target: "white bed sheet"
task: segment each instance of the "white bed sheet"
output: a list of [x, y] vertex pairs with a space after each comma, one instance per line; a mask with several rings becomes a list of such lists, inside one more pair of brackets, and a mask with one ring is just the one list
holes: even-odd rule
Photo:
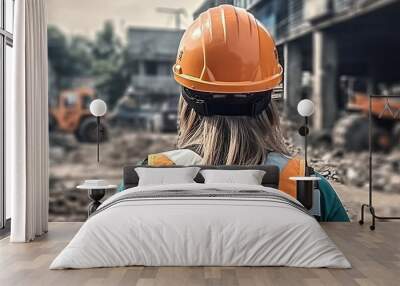
[[137, 187], [126, 190], [113, 196], [104, 202], [100, 207], [105, 209], [87, 220], [69, 244], [56, 258], [49, 269], [108, 267], [135, 265], [157, 266], [277, 266], [351, 268], [350, 264], [314, 218], [292, 206], [262, 199], [212, 198], [187, 198], [155, 199], [126, 201], [106, 207], [115, 200], [132, 192], [175, 190], [196, 190], [203, 191], [208, 189], [221, 190], [261, 190], [293, 199], [289, 196], [275, 189], [251, 185], [213, 184], [193, 184]]

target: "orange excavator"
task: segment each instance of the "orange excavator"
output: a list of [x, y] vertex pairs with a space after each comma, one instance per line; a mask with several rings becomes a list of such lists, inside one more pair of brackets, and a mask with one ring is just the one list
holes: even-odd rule
[[[345, 86], [346, 94], [348, 99], [346, 111], [346, 115], [339, 119], [333, 130], [333, 141], [336, 146], [342, 147], [346, 150], [351, 151], [358, 151], [367, 150], [369, 145], [369, 108], [370, 104], [368, 94], [366, 90], [366, 84], [356, 84], [361, 80], [354, 78], [347, 78]], [[400, 98], [394, 98], [388, 99], [382, 96], [382, 98], [378, 97], [371, 98], [372, 136], [372, 147], [377, 150], [389, 151], [392, 147], [400, 142]], [[360, 88], [361, 85], [365, 88]]]
[[[75, 89], [62, 91], [59, 96], [57, 102], [49, 107], [49, 132], [57, 132], [70, 133], [74, 134], [78, 141], [83, 142], [88, 142], [92, 143], [97, 141], [97, 126], [96, 119], [91, 114], [89, 108], [91, 102], [95, 97], [95, 93], [93, 89], [89, 88], [77, 88]], [[107, 130], [105, 125], [101, 122], [100, 131], [101, 136], [100, 140], [103, 141], [107, 139]]]

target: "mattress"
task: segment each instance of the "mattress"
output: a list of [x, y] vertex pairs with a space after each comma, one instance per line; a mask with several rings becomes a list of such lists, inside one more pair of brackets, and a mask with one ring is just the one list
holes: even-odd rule
[[84, 224], [72, 240], [50, 265], [50, 269], [109, 267], [140, 265], [149, 266], [277, 266], [351, 268], [350, 264], [343, 254], [335, 245], [317, 222], [298, 201], [276, 189], [262, 186], [231, 184], [194, 184], [187, 184], [148, 186], [130, 188], [107, 199], [99, 208]]

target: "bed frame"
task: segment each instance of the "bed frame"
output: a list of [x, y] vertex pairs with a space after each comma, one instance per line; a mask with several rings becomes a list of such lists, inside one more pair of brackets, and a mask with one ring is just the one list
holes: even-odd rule
[[[262, 183], [263, 186], [275, 188], [277, 189], [279, 184], [279, 167], [271, 165], [259, 166], [247, 166], [225, 165], [222, 166], [195, 166], [204, 169], [209, 169], [232, 170], [262, 170], [266, 172], [263, 178]], [[136, 167], [140, 167], [155, 168], [148, 166], [129, 165], [124, 167], [123, 171], [123, 175], [124, 189], [135, 187], [138, 185], [139, 177], [135, 170]], [[193, 179], [198, 183], [204, 183], [204, 179], [200, 173]], [[188, 166], [165, 166], [161, 167], [156, 168], [171, 168], [190, 167]]]

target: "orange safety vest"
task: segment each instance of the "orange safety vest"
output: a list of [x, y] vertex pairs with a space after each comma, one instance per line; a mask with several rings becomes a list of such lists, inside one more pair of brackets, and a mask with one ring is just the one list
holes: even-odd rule
[[[182, 149], [178, 150], [174, 150], [172, 151], [148, 155], [147, 161], [147, 165], [157, 167], [161, 166], [184, 165], [199, 165], [201, 161], [201, 157], [193, 151], [186, 149]], [[279, 166], [281, 171], [280, 172], [279, 189], [295, 198], [297, 197], [296, 182], [289, 179], [290, 177], [301, 176], [305, 176], [304, 160], [299, 158], [288, 158], [286, 164], [283, 166]]]

